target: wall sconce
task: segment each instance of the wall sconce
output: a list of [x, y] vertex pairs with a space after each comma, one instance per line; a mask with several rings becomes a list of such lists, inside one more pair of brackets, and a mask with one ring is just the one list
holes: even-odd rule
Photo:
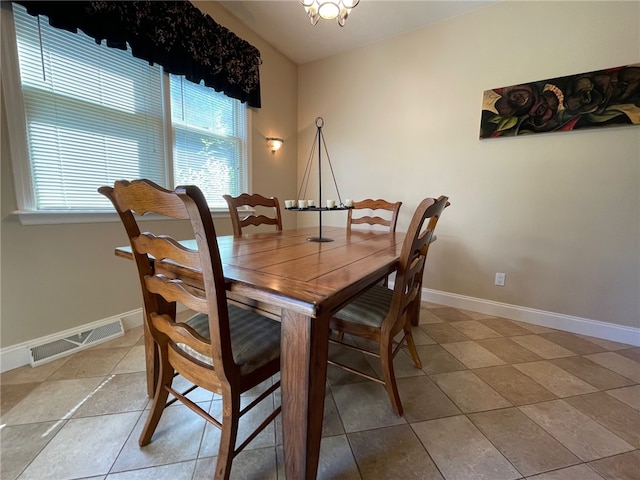
[[282, 146], [284, 142], [285, 141], [281, 138], [273, 137], [267, 137], [266, 140], [268, 145], [272, 152], [273, 153], [274, 153], [279, 150]]

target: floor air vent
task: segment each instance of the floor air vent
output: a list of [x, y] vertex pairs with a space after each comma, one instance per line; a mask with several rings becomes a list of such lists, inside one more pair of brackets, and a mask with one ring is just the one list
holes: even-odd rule
[[30, 359], [31, 366], [34, 367], [39, 365], [76, 352], [117, 337], [124, 334], [124, 330], [121, 320], [110, 320], [109, 322], [89, 329], [69, 334], [67, 332], [63, 338], [49, 340], [45, 343], [29, 347]]

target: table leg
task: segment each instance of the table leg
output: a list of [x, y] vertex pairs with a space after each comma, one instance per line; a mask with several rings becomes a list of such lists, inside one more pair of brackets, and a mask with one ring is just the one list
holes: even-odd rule
[[281, 386], [282, 404], [282, 416], [286, 479], [307, 480], [316, 479], [322, 430], [327, 364], [329, 330], [327, 318], [309, 318], [304, 315], [283, 309], [282, 314]]

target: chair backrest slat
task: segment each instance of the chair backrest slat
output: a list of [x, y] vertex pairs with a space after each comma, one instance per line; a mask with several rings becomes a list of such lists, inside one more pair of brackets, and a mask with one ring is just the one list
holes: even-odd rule
[[[353, 208], [348, 210], [347, 219], [347, 231], [350, 231], [353, 224], [363, 224], [387, 226], [390, 232], [395, 232], [399, 212], [402, 202], [391, 202], [381, 199], [373, 200], [372, 198], [360, 201], [353, 202]], [[384, 218], [376, 213], [376, 211], [388, 211], [388, 218]], [[367, 211], [367, 213], [357, 217], [354, 214], [360, 214], [360, 211]]]
[[[265, 225], [274, 225], [278, 231], [282, 230], [282, 223], [281, 212], [279, 202], [276, 197], [268, 197], [258, 194], [253, 194], [243, 193], [236, 197], [229, 195], [223, 195], [223, 197], [228, 204], [233, 230], [235, 236], [241, 236], [243, 227]], [[241, 211], [239, 209], [244, 207], [257, 208], [264, 208], [272, 210], [274, 216], [270, 217], [262, 213], [253, 213], [241, 212], [244, 216], [240, 218]]]

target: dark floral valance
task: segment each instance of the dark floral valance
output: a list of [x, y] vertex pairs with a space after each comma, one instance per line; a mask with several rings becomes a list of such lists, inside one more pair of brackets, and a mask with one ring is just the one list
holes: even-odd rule
[[217, 23], [188, 1], [16, 1], [24, 6], [31, 15], [46, 15], [51, 26], [76, 33], [79, 29], [100, 44], [104, 39], [109, 47], [124, 49], [129, 45], [134, 56], [162, 66], [171, 74], [184, 75], [186, 79], [198, 83], [204, 80], [204, 84], [254, 107], [261, 107], [259, 76], [260, 54], [258, 49]]

